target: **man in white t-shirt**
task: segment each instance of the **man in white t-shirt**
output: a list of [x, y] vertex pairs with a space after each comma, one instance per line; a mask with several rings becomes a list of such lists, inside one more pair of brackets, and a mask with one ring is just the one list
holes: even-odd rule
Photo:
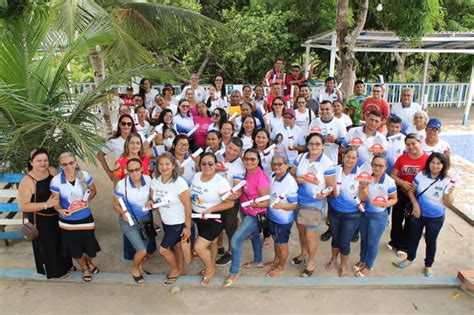
[[438, 152], [444, 154], [449, 160], [451, 149], [449, 143], [439, 138], [439, 134], [441, 130], [441, 121], [435, 118], [433, 118], [428, 121], [426, 128], [426, 137], [422, 139], [422, 147], [423, 151], [429, 155], [434, 152]]
[[339, 89], [335, 88], [335, 79], [332, 77], [328, 77], [325, 81], [325, 89], [321, 91], [319, 95], [319, 99], [320, 103], [323, 101], [327, 100], [331, 102], [331, 103], [337, 100], [343, 101], [342, 93]]
[[413, 89], [407, 87], [402, 89], [401, 94], [401, 103], [393, 104], [391, 110], [391, 114], [394, 114], [402, 119], [402, 128], [401, 132], [405, 134], [407, 129], [408, 128], [414, 126], [414, 120], [413, 118], [416, 112], [422, 110], [421, 106], [413, 101]]
[[387, 160], [388, 166], [386, 172], [389, 175], [396, 161], [404, 152], [406, 148], [405, 141], [405, 135], [401, 131], [402, 125], [402, 121], [400, 117], [394, 115], [390, 115], [387, 121], [387, 132], [384, 132], [384, 136], [386, 137], [388, 143], [387, 150]]
[[201, 86], [199, 84], [199, 75], [195, 73], [191, 75], [190, 80], [190, 85], [185, 87], [182, 92], [181, 94], [181, 98], [186, 98], [186, 93], [187, 89], [191, 88], [194, 90], [195, 98], [199, 101], [205, 102], [208, 98], [206, 90]]
[[323, 135], [325, 139], [324, 153], [336, 166], [338, 163], [338, 158], [339, 146], [342, 142], [347, 133], [346, 128], [343, 122], [335, 117], [332, 104], [330, 101], [325, 100], [321, 102], [320, 107], [320, 117], [319, 117], [312, 121], [309, 127], [309, 133], [317, 132]]
[[293, 162], [298, 156], [299, 152], [303, 152], [306, 148], [305, 143], [305, 135], [301, 128], [296, 125], [295, 113], [294, 109], [290, 108], [285, 108], [283, 115], [283, 126], [278, 127], [273, 129], [270, 137], [274, 142], [280, 133], [283, 137], [281, 144], [285, 148], [285, 152], [281, 152], [288, 158], [288, 160], [291, 166]]

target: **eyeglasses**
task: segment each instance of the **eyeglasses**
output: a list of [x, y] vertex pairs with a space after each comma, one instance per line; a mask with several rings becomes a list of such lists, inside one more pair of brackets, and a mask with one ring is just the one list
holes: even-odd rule
[[244, 157], [243, 161], [244, 160], [246, 162], [256, 162], [257, 160], [257, 158]]
[[284, 163], [271, 163], [272, 166], [276, 167], [280, 167], [284, 165]]
[[204, 167], [211, 167], [215, 165], [215, 163], [213, 162], [201, 162], [201, 166]]
[[381, 90], [373, 90], [373, 93], [381, 93]]
[[130, 141], [129, 144], [132, 145], [140, 145], [143, 144], [139, 141]]
[[274, 106], [282, 106], [285, 104], [281, 103], [273, 103]]
[[176, 146], [183, 147], [189, 147], [189, 143], [177, 143]]
[[133, 169], [128, 169], [127, 171], [129, 172], [127, 173], [133, 174], [131, 173], [141, 172], [141, 167]]
[[62, 163], [61, 166], [64, 167], [69, 166], [73, 166], [76, 162], [77, 161], [72, 161], [68, 163]]
[[132, 122], [126, 122], [122, 121], [121, 123], [120, 121], [120, 125], [124, 127], [127, 126], [131, 127], [133, 124]]
[[372, 167], [377, 168], [383, 168], [386, 166], [383, 164], [374, 164], [373, 162]]
[[185, 108], [189, 108], [191, 106], [189, 105], [181, 105], [181, 107]]
[[312, 142], [308, 143], [308, 146], [312, 146], [317, 147], [324, 145], [321, 143], [310, 143]]

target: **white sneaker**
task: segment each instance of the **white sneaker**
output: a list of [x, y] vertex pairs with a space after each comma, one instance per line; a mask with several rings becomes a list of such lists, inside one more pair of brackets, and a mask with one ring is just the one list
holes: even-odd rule
[[399, 250], [396, 253], [397, 257], [405, 259], [407, 258], [407, 253], [405, 251]]

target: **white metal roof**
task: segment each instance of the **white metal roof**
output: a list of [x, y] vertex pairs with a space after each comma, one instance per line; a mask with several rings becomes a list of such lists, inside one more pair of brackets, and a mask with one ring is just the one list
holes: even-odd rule
[[[440, 32], [429, 34], [423, 37], [415, 44], [408, 41], [404, 41], [393, 32], [377, 31], [362, 31], [357, 40], [354, 51], [359, 52], [396, 52], [429, 53], [453, 53], [474, 54], [474, 32]], [[336, 39], [336, 30], [330, 30], [309, 37], [301, 46], [306, 47], [319, 48], [329, 50], [337, 50]]]

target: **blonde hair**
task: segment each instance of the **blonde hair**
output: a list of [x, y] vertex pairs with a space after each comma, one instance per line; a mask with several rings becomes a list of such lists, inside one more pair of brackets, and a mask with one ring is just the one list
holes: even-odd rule
[[82, 191], [84, 194], [87, 189], [87, 183], [85, 178], [77, 162], [76, 156], [73, 153], [69, 152], [64, 152], [60, 154], [58, 158], [58, 162], [59, 162], [64, 158], [73, 157], [76, 162], [76, 166], [75, 170], [76, 176], [76, 181], [79, 181], [80, 187], [81, 185]]

